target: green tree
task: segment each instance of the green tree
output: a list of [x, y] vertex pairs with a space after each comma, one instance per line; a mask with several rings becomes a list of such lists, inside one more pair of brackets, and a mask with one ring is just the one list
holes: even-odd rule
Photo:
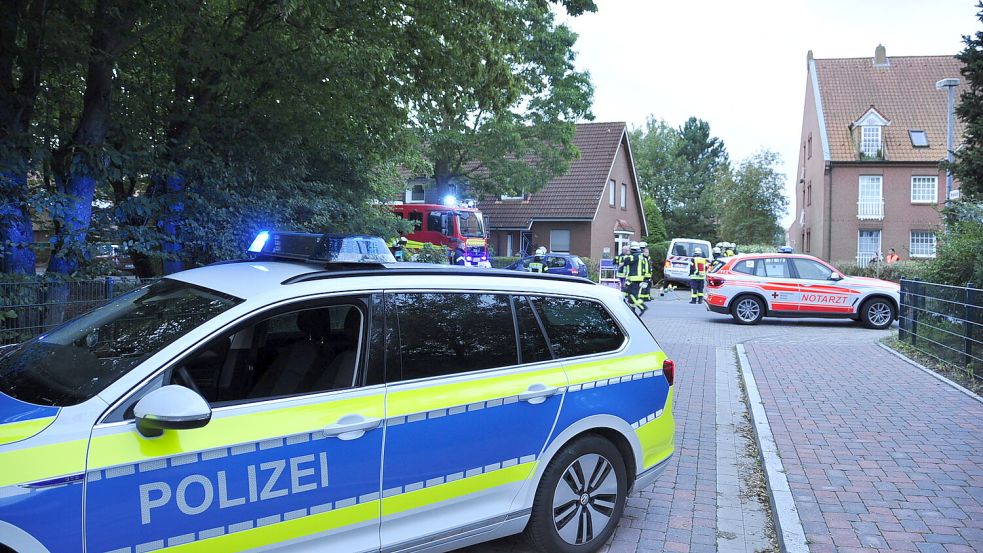
[[788, 199], [785, 195], [785, 176], [777, 169], [781, 161], [779, 155], [773, 151], [763, 150], [742, 161], [733, 172], [729, 172], [721, 182], [718, 191], [719, 233], [722, 238], [749, 244], [775, 244], [783, 231], [778, 222], [788, 206]]
[[649, 234], [644, 237], [644, 240], [650, 244], [665, 241], [669, 239], [665, 226], [664, 220], [660, 210], [654, 199], [643, 193], [642, 199], [644, 212]]
[[635, 161], [641, 187], [653, 198], [663, 215], [668, 236], [698, 238], [714, 241], [718, 237], [714, 194], [715, 185], [729, 169], [728, 155], [721, 139], [711, 136], [709, 124], [694, 117], [689, 118], [682, 127], [675, 129], [663, 121], [650, 116], [644, 131], [638, 130], [633, 132], [632, 140], [634, 145]]
[[[965, 79], [965, 87], [955, 111], [965, 125], [964, 145], [955, 154], [953, 169], [955, 177], [959, 179], [962, 197], [966, 199], [976, 200], [983, 199], [983, 31], [978, 31], [973, 35], [963, 36], [965, 47], [956, 57], [965, 65], [961, 71]], [[976, 4], [980, 10], [976, 16], [983, 22], [983, 1]]]
[[414, 23], [408, 36], [410, 50], [422, 53], [410, 71], [420, 92], [409, 104], [413, 124], [427, 157], [432, 163], [436, 184], [443, 188], [453, 177], [464, 177], [474, 195], [533, 192], [564, 171], [578, 153], [572, 143], [576, 121], [590, 117], [592, 90], [588, 74], [573, 69], [575, 34], [566, 26], [556, 24], [550, 4], [562, 4], [573, 15], [596, 9], [591, 1], [561, 1], [525, 0], [513, 2], [482, 1], [465, 3], [433, 0], [432, 9], [445, 2], [443, 8], [412, 13]]

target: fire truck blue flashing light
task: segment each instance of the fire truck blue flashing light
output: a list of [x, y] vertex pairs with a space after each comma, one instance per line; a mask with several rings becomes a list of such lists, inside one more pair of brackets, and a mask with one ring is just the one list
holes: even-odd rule
[[253, 253], [258, 253], [262, 251], [265, 245], [268, 240], [270, 235], [268, 231], [262, 231], [256, 236], [254, 240], [248, 248], [248, 252]]
[[444, 197], [443, 201], [444, 205], [448, 206], [452, 206], [452, 207], [457, 205], [457, 200], [455, 196], [449, 194]]

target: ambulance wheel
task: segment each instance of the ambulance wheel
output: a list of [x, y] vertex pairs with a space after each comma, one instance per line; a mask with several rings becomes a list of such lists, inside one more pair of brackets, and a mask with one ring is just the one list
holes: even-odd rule
[[623, 458], [618, 449], [607, 440], [598, 436], [587, 436], [573, 442], [554, 457], [544, 472], [535, 496], [530, 520], [525, 532], [526, 538], [537, 551], [568, 553], [588, 553], [596, 551], [605, 544], [617, 526], [625, 505], [628, 487], [627, 472]]
[[888, 328], [895, 319], [895, 309], [893, 303], [889, 300], [884, 298], [876, 297], [868, 300], [861, 305], [860, 316], [862, 323], [869, 328], [881, 330]]
[[749, 325], [753, 325], [759, 323], [764, 316], [765, 312], [765, 306], [763, 301], [756, 296], [748, 295], [744, 295], [735, 299], [731, 307], [731, 313], [735, 321], [740, 324]]

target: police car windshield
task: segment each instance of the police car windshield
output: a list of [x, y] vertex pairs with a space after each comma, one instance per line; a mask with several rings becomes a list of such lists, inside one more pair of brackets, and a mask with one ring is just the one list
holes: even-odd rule
[[461, 234], [466, 237], [484, 237], [481, 218], [479, 213], [468, 212], [464, 211], [459, 211], [457, 214], [459, 218], [459, 226]]
[[121, 297], [105, 306], [71, 321], [39, 337], [4, 352], [0, 360], [0, 392], [29, 403], [53, 406], [74, 405], [90, 399], [140, 363], [190, 331], [242, 301], [224, 294], [178, 281], [166, 279]]

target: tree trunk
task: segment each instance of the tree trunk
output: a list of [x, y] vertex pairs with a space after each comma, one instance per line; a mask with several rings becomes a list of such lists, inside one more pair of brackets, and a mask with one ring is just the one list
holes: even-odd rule
[[61, 235], [56, 242], [53, 254], [48, 266], [48, 271], [69, 275], [77, 270], [86, 253], [84, 247], [91, 220], [92, 204], [97, 183], [104, 178], [106, 159], [102, 151], [109, 125], [113, 90], [113, 64], [125, 34], [133, 25], [133, 18], [125, 13], [126, 6], [115, 6], [108, 0], [98, 0], [93, 25], [82, 113], [66, 154], [70, 160], [66, 173], [59, 181], [59, 190], [72, 205], [59, 215]]
[[[40, 85], [41, 58], [43, 43], [43, 30], [48, 7], [47, 0], [18, 0], [5, 2], [5, 12], [0, 21], [0, 253], [0, 273], [35, 274], [36, 257], [33, 248], [33, 227], [28, 206], [29, 191], [27, 177], [30, 160], [30, 126]], [[18, 48], [18, 36], [23, 29], [25, 34], [24, 48]]]

